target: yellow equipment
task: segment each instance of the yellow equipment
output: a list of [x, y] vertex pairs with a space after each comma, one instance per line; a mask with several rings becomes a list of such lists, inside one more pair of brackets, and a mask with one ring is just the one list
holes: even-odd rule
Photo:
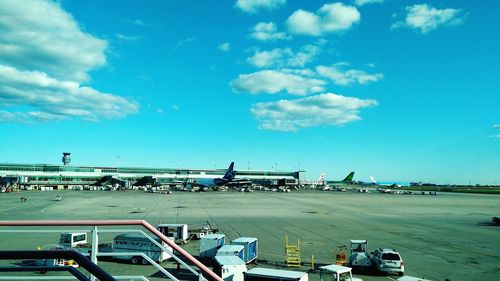
[[285, 236], [285, 260], [288, 268], [289, 267], [300, 267], [301, 261], [300, 242], [301, 241], [297, 240], [297, 244], [288, 244], [288, 238], [289, 237]]
[[340, 245], [342, 246], [337, 246], [336, 253], [336, 259], [335, 264], [344, 266], [345, 265], [347, 261], [347, 257], [346, 255], [347, 249], [346, 245]]

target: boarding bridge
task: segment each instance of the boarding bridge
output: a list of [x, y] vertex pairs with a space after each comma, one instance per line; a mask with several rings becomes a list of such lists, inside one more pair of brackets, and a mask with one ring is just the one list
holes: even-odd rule
[[121, 187], [127, 187], [128, 183], [127, 181], [119, 178], [115, 176], [107, 175], [98, 180], [96, 183], [95, 183], [91, 185], [98, 186], [107, 186], [105, 185], [115, 186], [117, 185]]
[[[81, 253], [75, 250], [0, 250], [0, 260], [11, 260], [9, 261], [32, 259], [69, 259], [75, 261], [86, 270], [85, 274], [73, 266], [52, 266], [48, 265], [36, 266], [0, 266], [0, 280], [72, 280], [76, 279], [92, 281], [99, 280], [103, 281], [118, 280], [149, 280], [143, 276], [118, 275], [112, 276], [99, 267], [97, 257], [110, 256], [141, 256], [162, 273], [168, 279], [179, 281], [175, 276], [142, 252], [99, 252], [99, 234], [108, 233], [140, 233], [161, 249], [168, 252], [177, 263], [197, 277], [199, 281], [209, 280], [214, 281], [224, 281], [220, 277], [150, 224], [143, 220], [70, 220], [58, 221], [50, 220], [48, 221], [0, 221], [0, 240], [5, 235], [15, 233], [27, 233], [35, 235], [41, 233], [90, 232], [92, 237], [90, 254], [86, 253]], [[67, 271], [73, 276], [42, 276], [28, 275], [20, 276], [17, 272], [48, 272], [51, 271]], [[172, 251], [157, 242], [152, 236], [157, 237], [173, 249]], [[13, 276], [5, 276], [5, 272], [15, 272]], [[115, 227], [131, 227], [133, 226], [142, 228], [119, 228]], [[62, 230], [61, 227], [70, 227], [70, 230]], [[81, 227], [84, 229], [75, 229], [71, 227]], [[30, 229], [25, 227], [35, 227]], [[153, 235], [148, 234], [145, 230]]]

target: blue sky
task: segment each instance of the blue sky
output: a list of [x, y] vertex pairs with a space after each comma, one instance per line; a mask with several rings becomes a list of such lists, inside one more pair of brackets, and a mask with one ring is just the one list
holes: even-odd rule
[[371, 175], [380, 180], [420, 181], [442, 183], [500, 184], [500, 23], [496, 12], [500, 7], [499, 1], [399, 1], [393, 0], [317, 1], [259, 0], [204, 1], [1, 1], [0, 6], [0, 149], [2, 163], [59, 163], [62, 151], [72, 152], [73, 165], [131, 166], [197, 168], [224, 168], [233, 160], [239, 169], [307, 170], [306, 177], [314, 180], [323, 172], [328, 179], [341, 179], [351, 171], [356, 171], [355, 180], [367, 180]]

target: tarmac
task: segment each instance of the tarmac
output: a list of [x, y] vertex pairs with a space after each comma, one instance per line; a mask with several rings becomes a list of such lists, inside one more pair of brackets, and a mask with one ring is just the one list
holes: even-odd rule
[[[291, 244], [300, 239], [303, 264], [297, 271], [311, 272], [311, 258], [314, 254], [315, 267], [334, 263], [336, 246], [348, 245], [350, 239], [367, 239], [369, 252], [379, 247], [392, 248], [400, 253], [404, 261], [406, 275], [433, 280], [497, 280], [500, 275], [500, 227], [490, 223], [493, 215], [500, 215], [500, 195], [445, 193], [434, 195], [400, 195], [379, 193], [374, 190], [370, 193], [319, 191], [293, 191], [289, 193], [258, 191], [252, 193], [234, 192], [207, 192], [201, 193], [175, 192], [171, 194], [146, 193], [138, 191], [28, 191], [0, 194], [0, 220], [25, 220], [144, 219], [154, 225], [161, 223], [186, 223], [192, 226], [201, 226], [208, 221], [226, 235], [226, 241], [242, 236], [259, 238], [258, 266], [283, 269], [287, 270], [284, 261], [284, 241], [286, 235]], [[0, 249], [31, 249], [58, 241], [58, 233], [0, 233]], [[127, 275], [143, 275], [152, 280], [161, 280], [162, 274], [152, 267], [112, 262], [98, 262], [112, 274]], [[365, 273], [355, 273], [356, 277], [366, 280], [393, 280], [399, 277]], [[190, 241], [184, 248], [193, 255], [198, 255], [198, 241]], [[177, 276], [181, 279], [195, 280], [182, 269]], [[100, 242], [110, 241], [115, 234], [100, 235]], [[166, 260], [161, 264], [175, 272], [175, 264]], [[309, 280], [320, 280], [317, 271], [309, 273]], [[55, 201], [56, 194], [62, 194], [62, 201]], [[26, 202], [22, 202], [21, 197], [26, 197]]]

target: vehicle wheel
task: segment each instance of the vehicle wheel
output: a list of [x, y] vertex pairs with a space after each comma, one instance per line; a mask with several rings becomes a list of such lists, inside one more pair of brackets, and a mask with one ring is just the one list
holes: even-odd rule
[[404, 275], [404, 272], [399, 272], [399, 275], [402, 276]]
[[144, 265], [148, 265], [149, 263], [149, 261], [147, 259], [143, 258], [141, 260], [141, 264]]
[[134, 264], [138, 264], [139, 262], [139, 257], [134, 257], [131, 259], [131, 263]]

